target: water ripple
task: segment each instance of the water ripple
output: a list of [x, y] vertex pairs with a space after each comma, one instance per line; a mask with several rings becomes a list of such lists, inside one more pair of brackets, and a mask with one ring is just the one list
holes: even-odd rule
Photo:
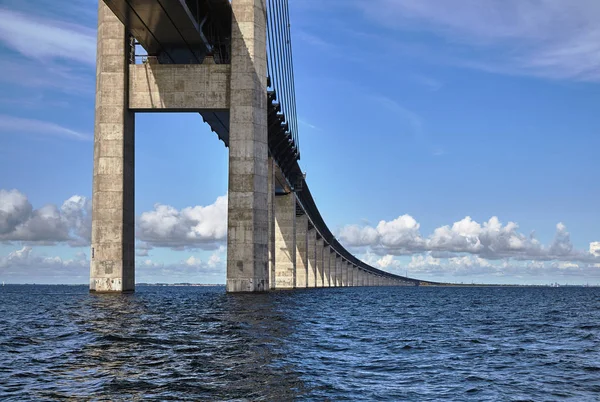
[[232, 400], [236, 401], [337, 400], [478, 400], [560, 400], [596, 401], [600, 392], [600, 288], [363, 288], [297, 291], [258, 295], [226, 295], [222, 288], [140, 287], [134, 295], [111, 296], [89, 295], [85, 287], [61, 286], [7, 286], [0, 288], [0, 400]]

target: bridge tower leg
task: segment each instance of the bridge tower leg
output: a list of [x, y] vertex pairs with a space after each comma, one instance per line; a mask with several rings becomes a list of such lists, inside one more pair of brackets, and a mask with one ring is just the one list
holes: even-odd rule
[[262, 0], [232, 0], [231, 4], [233, 13], [232, 24], [231, 53], [229, 169], [228, 214], [227, 292], [248, 292], [265, 291], [269, 289], [268, 236], [268, 155], [267, 105], [266, 26], [265, 11]]
[[134, 251], [135, 245], [134, 212], [134, 113], [129, 110], [128, 100], [129, 66], [129, 36], [124, 26], [103, 1], [99, 1], [98, 14], [95, 121], [94, 134], [94, 157], [92, 203], [92, 231], [90, 277], [90, 292], [125, 292], [134, 291], [135, 285]]
[[330, 262], [329, 271], [330, 283], [330, 287], [337, 287], [337, 277], [336, 272], [337, 268], [336, 263], [337, 258], [337, 254], [331, 246], [330, 247]]
[[323, 238], [318, 238], [315, 245], [316, 249], [316, 279], [315, 286], [321, 288], [325, 286], [325, 280], [324, 273], [325, 269], [323, 256], [325, 247]]
[[275, 198], [275, 255], [275, 289], [292, 289], [296, 287], [296, 259], [297, 255], [296, 250], [296, 195], [292, 192], [287, 194], [277, 195]]
[[329, 244], [324, 242], [323, 251], [323, 287], [331, 287], [331, 275], [330, 271], [331, 257], [331, 250]]
[[296, 216], [296, 288], [307, 288], [308, 272], [308, 252], [307, 254], [308, 246], [308, 216], [304, 213]]
[[308, 263], [308, 268], [307, 287], [312, 288], [317, 287], [317, 233], [315, 227], [310, 227], [308, 231], [307, 238], [307, 251], [308, 255], [307, 259]]

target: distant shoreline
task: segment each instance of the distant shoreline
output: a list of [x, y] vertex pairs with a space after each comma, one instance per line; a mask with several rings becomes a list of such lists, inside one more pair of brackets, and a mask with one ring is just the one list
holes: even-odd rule
[[[417, 287], [432, 288], [455, 287], [500, 287], [523, 288], [596, 288], [600, 288], [600, 285], [572, 285], [568, 284], [558, 285], [554, 284], [550, 285], [502, 284], [462, 284], [444, 283], [446, 284], [426, 285], [423, 284]], [[135, 287], [225, 287], [225, 284], [206, 284], [184, 283], [176, 283], [172, 284], [164, 283], [137, 283]], [[88, 286], [88, 284], [48, 284], [26, 283], [6, 283], [5, 286]], [[305, 288], [308, 289], [326, 289], [324, 288], [316, 287], [314, 288]], [[413, 286], [396, 286], [399, 287], [415, 287]], [[343, 286], [339, 288], [344, 288]]]

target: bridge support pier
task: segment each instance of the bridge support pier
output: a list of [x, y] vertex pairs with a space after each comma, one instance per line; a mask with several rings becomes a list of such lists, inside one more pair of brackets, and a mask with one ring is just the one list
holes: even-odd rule
[[269, 289], [268, 243], [268, 162], [267, 96], [266, 35], [266, 24], [265, 11], [261, 0], [232, 0], [232, 10], [230, 104], [229, 175], [228, 210], [227, 292], [246, 292], [265, 291]]
[[275, 248], [275, 164], [273, 158], [269, 155], [268, 162], [268, 192], [267, 196], [268, 212], [268, 245], [269, 267], [269, 286], [271, 290], [275, 290], [276, 281]]
[[101, 0], [98, 7], [98, 22], [95, 119], [94, 136], [94, 150], [92, 230], [90, 274], [90, 292], [128, 292], [135, 290], [135, 278], [134, 255], [135, 250], [134, 173], [134, 113], [130, 111], [128, 106], [129, 68], [129, 36], [123, 24]]
[[275, 276], [275, 289], [293, 289], [296, 285], [296, 198], [293, 192], [283, 195], [277, 195], [275, 198]]
[[316, 249], [316, 280], [315, 287], [321, 288], [325, 286], [324, 283], [325, 278], [324, 275], [324, 262], [323, 257], [325, 249], [324, 242], [323, 238], [318, 238], [315, 245]]
[[331, 274], [330, 270], [331, 264], [331, 249], [329, 245], [328, 244], [324, 244], [323, 255], [323, 265], [324, 283], [323, 287], [331, 287]]
[[337, 254], [330, 246], [330, 268], [329, 266], [330, 274], [330, 287], [337, 287], [337, 263], [336, 265], [337, 258]]
[[308, 255], [307, 251], [308, 241], [308, 218], [306, 214], [296, 216], [296, 288], [307, 288], [308, 266]]
[[341, 256], [336, 253], [336, 286], [339, 287], [343, 286], [342, 281], [342, 260]]
[[317, 287], [317, 235], [316, 231], [314, 227], [310, 227], [308, 231], [307, 238], [307, 253], [308, 267], [307, 287], [312, 288]]

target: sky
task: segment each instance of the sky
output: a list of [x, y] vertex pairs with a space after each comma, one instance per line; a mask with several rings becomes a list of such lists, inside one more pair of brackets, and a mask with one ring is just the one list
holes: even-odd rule
[[[600, 284], [600, 188], [598, 184], [600, 136], [600, 2], [594, 0], [330, 0], [290, 0], [290, 9], [302, 168], [323, 218], [342, 244], [364, 261], [390, 272], [428, 280], [463, 283], [568, 284]], [[96, 26], [97, 2], [93, 0], [0, 0], [0, 280], [10, 283], [88, 283], [93, 150]], [[228, 150], [197, 114], [137, 114], [136, 119], [136, 278], [138, 282], [225, 283]]]

